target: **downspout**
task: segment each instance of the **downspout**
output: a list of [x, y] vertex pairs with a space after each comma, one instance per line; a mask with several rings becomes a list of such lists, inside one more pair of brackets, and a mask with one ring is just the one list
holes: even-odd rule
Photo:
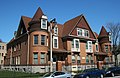
[[28, 37], [28, 47], [27, 58], [27, 67], [29, 64], [29, 38], [30, 40], [29, 35], [29, 31], [27, 31]]

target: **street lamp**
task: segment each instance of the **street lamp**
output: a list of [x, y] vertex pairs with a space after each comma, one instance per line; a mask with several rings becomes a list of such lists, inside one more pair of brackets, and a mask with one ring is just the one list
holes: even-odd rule
[[[57, 24], [55, 17], [54, 19], [51, 19], [50, 24], [50, 71], [51, 73], [53, 68], [52, 61], [53, 63], [52, 52], [52, 28]], [[54, 26], [53, 25], [54, 23]]]

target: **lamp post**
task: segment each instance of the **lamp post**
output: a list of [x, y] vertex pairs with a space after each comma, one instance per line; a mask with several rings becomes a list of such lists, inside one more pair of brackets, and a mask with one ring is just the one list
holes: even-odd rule
[[55, 19], [51, 19], [50, 24], [50, 72], [54, 71], [53, 70], [53, 65], [52, 62], [53, 64], [52, 52], [52, 32], [53, 24], [56, 25], [56, 19], [54, 18]]

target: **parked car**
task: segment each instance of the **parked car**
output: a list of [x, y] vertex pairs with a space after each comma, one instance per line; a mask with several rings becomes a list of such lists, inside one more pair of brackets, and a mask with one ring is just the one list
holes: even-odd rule
[[91, 69], [86, 69], [82, 72], [81, 73], [74, 76], [74, 78], [98, 78], [96, 77], [104, 78], [105, 72], [104, 70], [101, 70], [97, 68], [89, 68]]
[[66, 72], [62, 72], [56, 71], [55, 72], [51, 72], [47, 73], [42, 77], [44, 78], [72, 78], [71, 74]]
[[110, 67], [106, 69], [105, 68], [106, 76], [110, 76], [114, 77], [116, 75], [120, 74], [120, 67], [114, 66], [116, 67]]

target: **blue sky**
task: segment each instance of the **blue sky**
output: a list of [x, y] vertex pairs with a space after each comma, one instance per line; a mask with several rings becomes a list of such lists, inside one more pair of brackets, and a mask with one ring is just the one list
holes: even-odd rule
[[98, 33], [98, 35], [102, 26], [106, 26], [106, 24], [110, 22], [114, 22], [115, 23], [120, 22], [120, 0], [1, 0], [0, 3], [0, 40], [1, 38], [3, 42], [8, 42], [12, 39], [14, 32], [15, 31], [17, 30], [21, 16], [24, 16], [33, 17], [33, 16], [38, 8], [39, 7], [43, 10], [44, 14], [46, 14], [50, 20], [50, 18], [56, 18], [58, 23], [62, 24], [68, 20], [82, 14], [84, 14], [84, 15], [90, 26], [92, 30]]

